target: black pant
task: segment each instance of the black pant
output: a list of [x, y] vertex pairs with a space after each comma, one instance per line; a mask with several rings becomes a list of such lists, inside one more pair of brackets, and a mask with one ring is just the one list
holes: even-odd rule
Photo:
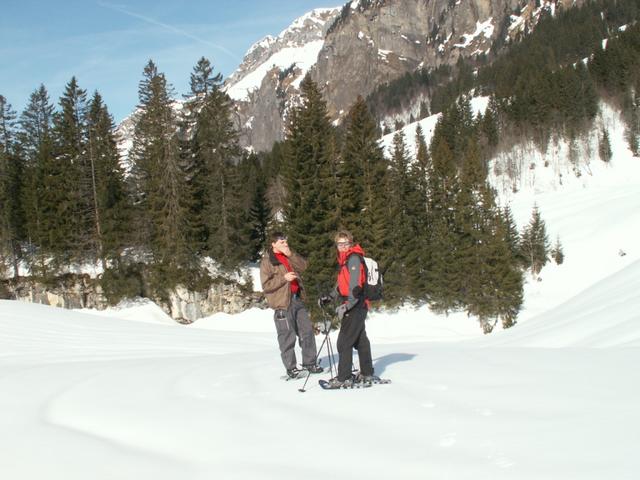
[[355, 348], [358, 352], [360, 367], [360, 372], [364, 375], [373, 375], [373, 371], [372, 357], [370, 343], [365, 330], [365, 321], [367, 314], [367, 309], [363, 306], [357, 305], [346, 313], [342, 321], [337, 341], [337, 348], [339, 356], [338, 375], [338, 380], [343, 381], [351, 377], [352, 365], [352, 349]]

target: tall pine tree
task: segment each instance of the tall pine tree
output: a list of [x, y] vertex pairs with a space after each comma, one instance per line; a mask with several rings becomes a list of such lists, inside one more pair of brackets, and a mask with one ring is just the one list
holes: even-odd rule
[[389, 246], [384, 253], [382, 260], [387, 269], [385, 277], [385, 303], [393, 305], [401, 302], [403, 298], [410, 296], [414, 293], [412, 280], [415, 276], [414, 269], [418, 266], [409, 260], [409, 256], [415, 252], [415, 238], [412, 198], [413, 188], [409, 171], [409, 160], [402, 131], [394, 134], [393, 143], [393, 151], [390, 162], [387, 194], [388, 210], [388, 234]]
[[408, 263], [412, 265], [411, 276], [412, 295], [417, 300], [422, 301], [428, 299], [428, 272], [431, 266], [432, 258], [432, 251], [430, 241], [431, 223], [430, 200], [429, 179], [433, 174], [433, 167], [422, 129], [419, 124], [416, 128], [416, 158], [409, 168], [410, 182], [412, 186], [411, 196], [408, 201], [412, 211], [412, 220], [413, 234], [412, 245], [408, 255]]
[[431, 250], [431, 267], [427, 273], [428, 295], [430, 304], [435, 311], [446, 312], [461, 307], [457, 286], [459, 285], [456, 261], [459, 249], [459, 238], [456, 234], [455, 207], [455, 200], [459, 190], [459, 185], [454, 157], [448, 142], [443, 124], [439, 122], [435, 130], [431, 145], [432, 173], [429, 178], [429, 208], [431, 229], [429, 243]]
[[55, 146], [55, 161], [58, 177], [55, 184], [59, 186], [59, 191], [54, 194], [57, 210], [56, 216], [58, 223], [55, 227], [58, 232], [56, 249], [64, 263], [72, 260], [81, 261], [91, 257], [95, 258], [96, 248], [91, 231], [91, 221], [93, 210], [91, 191], [91, 181], [87, 143], [87, 106], [86, 91], [80, 88], [74, 76], [67, 84], [59, 102], [60, 110], [54, 115], [53, 134]]
[[375, 122], [362, 98], [360, 96], [350, 110], [346, 120], [346, 129], [344, 142], [337, 166], [336, 198], [338, 203], [339, 223], [353, 233], [356, 240], [362, 244], [368, 254], [381, 261], [381, 268], [385, 268], [382, 256], [387, 247], [386, 214], [386, 184], [387, 162], [378, 143], [378, 135]]
[[143, 70], [143, 78], [139, 85], [139, 117], [135, 129], [132, 152], [132, 178], [138, 193], [136, 213], [137, 228], [142, 235], [142, 245], [149, 248], [152, 255], [155, 276], [153, 278], [158, 291], [190, 280], [195, 258], [189, 241], [191, 225], [189, 219], [189, 208], [191, 201], [185, 169], [180, 160], [178, 138], [178, 121], [172, 107], [171, 90], [163, 74], [159, 72], [155, 64], [150, 60]]
[[21, 185], [22, 171], [16, 135], [16, 114], [4, 96], [0, 95], [0, 269], [10, 267], [15, 278], [19, 275], [20, 243], [23, 219], [20, 200], [21, 196]]
[[22, 202], [25, 219], [25, 234], [27, 242], [27, 259], [33, 275], [47, 277], [55, 273], [55, 269], [51, 264], [51, 255], [60, 243], [61, 230], [57, 203], [60, 199], [60, 189], [64, 188], [58, 166], [54, 160], [54, 149], [52, 134], [52, 120], [54, 109], [45, 86], [43, 84], [31, 94], [27, 107], [20, 116], [20, 129], [18, 136], [24, 158], [24, 187], [22, 193]]
[[317, 296], [321, 289], [329, 288], [335, 282], [335, 249], [332, 242], [337, 223], [334, 186], [335, 182], [332, 176], [332, 128], [329, 121], [326, 104], [317, 86], [307, 75], [301, 84], [300, 104], [291, 111], [287, 137], [287, 156], [283, 170], [284, 187], [286, 191], [286, 204], [283, 212], [285, 224], [292, 248], [308, 258], [309, 266], [304, 276], [304, 283], [309, 294], [313, 297]]
[[192, 209], [198, 226], [197, 233], [200, 244], [200, 250], [209, 255], [224, 267], [229, 269], [236, 268], [250, 256], [249, 231], [246, 227], [248, 216], [248, 207], [245, 201], [245, 189], [241, 187], [238, 165], [241, 156], [237, 136], [237, 131], [233, 121], [231, 100], [220, 88], [222, 78], [220, 74], [213, 75], [213, 68], [207, 59], [200, 58], [191, 76], [191, 96], [186, 105], [186, 110], [192, 124], [187, 123], [188, 130], [189, 176], [195, 199]]
[[468, 145], [461, 174], [461, 187], [457, 203], [458, 233], [460, 237], [460, 246], [457, 265], [459, 272], [461, 299], [469, 313], [477, 317], [483, 329], [487, 333], [491, 331], [497, 320], [501, 317], [505, 328], [513, 324], [522, 302], [522, 276], [516, 260], [512, 255], [508, 239], [508, 227], [495, 203], [495, 193], [487, 182], [486, 166], [480, 155], [476, 142], [472, 139]]
[[95, 92], [88, 106], [87, 121], [87, 160], [90, 174], [92, 214], [90, 231], [99, 259], [104, 267], [114, 261], [118, 264], [124, 249], [131, 241], [131, 202], [126, 189], [123, 170], [121, 166], [115, 135], [115, 125], [111, 116], [99, 93]]

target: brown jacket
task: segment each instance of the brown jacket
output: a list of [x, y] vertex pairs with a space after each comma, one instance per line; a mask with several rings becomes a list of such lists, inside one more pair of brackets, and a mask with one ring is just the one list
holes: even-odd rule
[[[271, 248], [269, 248], [262, 258], [260, 264], [260, 275], [263, 292], [265, 295], [269, 307], [276, 310], [288, 308], [291, 300], [291, 291], [289, 285], [284, 276], [287, 272], [286, 267], [277, 260]], [[293, 251], [288, 259], [290, 266], [297, 275], [302, 295], [304, 292], [302, 281], [300, 275], [307, 267], [307, 261], [302, 257]]]

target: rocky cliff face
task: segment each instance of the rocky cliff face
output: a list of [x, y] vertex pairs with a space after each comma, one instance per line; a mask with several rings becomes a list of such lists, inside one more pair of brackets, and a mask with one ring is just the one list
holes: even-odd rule
[[331, 117], [339, 118], [358, 95], [367, 96], [379, 85], [388, 82], [420, 67], [436, 67], [442, 64], [455, 64], [461, 56], [471, 56], [487, 52], [495, 40], [504, 17], [518, 5], [517, 0], [472, 0], [452, 2], [448, 0], [389, 0], [384, 1], [352, 3], [342, 14], [335, 27], [327, 36], [314, 71], [314, 81], [323, 86]]
[[[324, 93], [332, 119], [339, 122], [358, 95], [367, 96], [379, 85], [422, 67], [427, 68], [456, 63], [460, 57], [470, 57], [488, 52], [496, 42], [507, 43], [533, 28], [542, 10], [555, 11], [555, 3], [532, 0], [358, 0], [347, 3], [342, 9], [324, 10], [320, 21], [311, 16], [303, 17], [294, 23], [305, 28], [292, 28], [278, 40], [266, 39], [251, 49], [238, 71], [227, 80], [227, 92], [238, 101], [238, 113], [243, 145], [259, 150], [269, 149], [274, 141], [283, 139], [287, 109], [299, 92], [298, 86], [303, 75], [309, 71]], [[304, 61], [293, 61], [291, 47], [308, 50]], [[315, 59], [308, 59], [316, 51]]]
[[[109, 304], [99, 283], [88, 275], [66, 275], [57, 279], [53, 284], [46, 285], [28, 278], [5, 281], [0, 284], [2, 294], [0, 298], [5, 298], [71, 309], [89, 308], [99, 310], [105, 310]], [[208, 289], [203, 291], [193, 291], [179, 286], [169, 292], [166, 298], [154, 298], [150, 299], [160, 306], [167, 314], [180, 323], [191, 323], [201, 318], [220, 312], [234, 314], [256, 306], [264, 306], [261, 295], [257, 294], [252, 295], [240, 289], [239, 284], [219, 282], [210, 285]]]

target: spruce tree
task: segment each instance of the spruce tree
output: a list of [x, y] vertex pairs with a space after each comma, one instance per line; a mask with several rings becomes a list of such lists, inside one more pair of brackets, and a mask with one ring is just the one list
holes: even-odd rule
[[334, 152], [331, 139], [333, 132], [328, 117], [326, 104], [316, 84], [311, 79], [308, 75], [301, 83], [300, 104], [291, 110], [287, 136], [286, 158], [282, 173], [286, 193], [286, 203], [283, 210], [285, 226], [292, 248], [308, 258], [309, 266], [304, 276], [305, 287], [313, 299], [323, 290], [328, 288], [335, 283], [335, 248], [333, 244], [333, 234], [338, 226], [337, 221], [334, 186], [331, 153]]
[[97, 250], [97, 255], [104, 267], [113, 262], [119, 263], [124, 248], [131, 243], [131, 201], [126, 188], [123, 170], [121, 166], [115, 135], [115, 125], [111, 116], [99, 93], [95, 92], [88, 106], [87, 121], [88, 136], [87, 141], [87, 157], [90, 174], [91, 188], [91, 236]]
[[363, 152], [363, 148], [372, 148], [368, 143], [371, 124], [372, 120], [368, 115], [367, 107], [360, 95], [347, 116], [344, 146], [336, 165], [336, 189], [337, 209], [340, 223], [346, 228], [348, 227], [356, 239], [362, 239], [362, 234], [364, 230], [360, 224], [360, 215], [363, 211], [365, 186], [363, 181], [365, 157], [370, 151]]
[[512, 256], [520, 261], [521, 257], [519, 241], [520, 240], [518, 231], [509, 205], [506, 205], [501, 212], [502, 222], [504, 226], [504, 238], [507, 243]]
[[610, 140], [608, 130], [603, 126], [599, 139], [599, 144], [598, 151], [600, 159], [605, 163], [609, 163], [611, 159], [612, 155]]
[[428, 272], [431, 267], [432, 252], [430, 237], [432, 227], [431, 223], [430, 200], [429, 179], [433, 174], [433, 167], [422, 129], [419, 124], [416, 129], [416, 158], [409, 168], [409, 176], [412, 189], [409, 204], [411, 208], [411, 213], [414, 236], [407, 260], [412, 267], [411, 283], [413, 297], [417, 300], [426, 300], [428, 296]]
[[[345, 140], [337, 167], [337, 180], [335, 188], [339, 215], [339, 223], [351, 231], [369, 255], [379, 259], [386, 249], [386, 203], [385, 188], [387, 165], [381, 148], [378, 144], [378, 135], [375, 123], [363, 99], [360, 96], [351, 108], [346, 120]], [[380, 267], [384, 269], [384, 261]]]
[[445, 312], [462, 307], [456, 287], [459, 283], [456, 262], [459, 246], [459, 238], [456, 233], [455, 208], [455, 200], [459, 190], [459, 186], [453, 153], [442, 130], [442, 124], [439, 122], [435, 130], [431, 145], [432, 173], [429, 178], [429, 205], [431, 230], [429, 242], [431, 250], [431, 263], [427, 278], [429, 301], [434, 311]]
[[202, 56], [198, 61], [191, 74], [190, 79], [190, 90], [192, 95], [203, 98], [218, 91], [222, 83], [222, 73], [213, 74], [214, 69], [209, 60]]
[[[388, 208], [388, 235], [389, 245], [383, 255], [382, 260], [387, 269], [385, 277], [385, 304], [399, 304], [404, 298], [415, 294], [414, 287], [412, 280], [416, 278], [418, 265], [414, 254], [417, 250], [414, 220], [412, 215], [414, 205], [410, 204], [414, 191], [409, 171], [408, 156], [402, 132], [394, 134], [393, 143], [393, 152], [390, 160], [387, 196]], [[409, 260], [413, 255], [413, 261]]]
[[21, 185], [22, 171], [16, 135], [16, 114], [4, 96], [0, 95], [0, 267], [11, 267], [15, 278], [19, 276], [19, 260], [21, 255], [20, 244], [23, 223], [22, 206], [20, 202], [21, 194]]
[[474, 131], [475, 125], [470, 100], [467, 96], [461, 96], [458, 101], [452, 104], [444, 113], [438, 123], [438, 131], [437, 136], [442, 136], [447, 143], [453, 154], [457, 166], [460, 167], [467, 147], [468, 140]]
[[74, 76], [67, 84], [59, 102], [60, 108], [53, 118], [53, 132], [55, 147], [55, 162], [57, 167], [58, 177], [52, 189], [57, 188], [50, 201], [57, 205], [56, 220], [57, 242], [56, 249], [64, 262], [85, 260], [90, 256], [95, 258], [96, 248], [91, 231], [91, 221], [93, 210], [91, 187], [91, 176], [87, 144], [87, 108], [86, 91], [80, 88]]
[[556, 242], [550, 251], [550, 255], [553, 259], [557, 265], [561, 265], [564, 261], [564, 253], [562, 245], [559, 236], [557, 236]]
[[503, 328], [509, 328], [516, 324], [516, 318], [522, 306], [523, 300], [523, 288], [524, 280], [522, 271], [518, 260], [511, 250], [508, 230], [509, 226], [500, 215], [493, 216], [493, 241], [490, 245], [490, 249], [485, 261], [490, 270], [491, 281], [494, 285], [495, 296], [491, 315], [495, 316], [501, 320]]
[[47, 277], [55, 273], [55, 269], [50, 263], [50, 256], [59, 243], [59, 224], [57, 199], [52, 199], [59, 191], [63, 184], [58, 167], [53, 157], [52, 119], [54, 110], [45, 87], [42, 85], [31, 94], [27, 107], [20, 116], [19, 141], [24, 158], [24, 188], [22, 192], [22, 201], [25, 220], [25, 234], [27, 241], [27, 259], [33, 275]]
[[498, 105], [494, 95], [490, 99], [489, 103], [484, 115], [481, 119], [478, 119], [480, 126], [480, 130], [483, 138], [486, 143], [486, 149], [489, 154], [498, 146], [499, 140], [499, 116]]
[[194, 256], [189, 242], [191, 225], [189, 219], [190, 194], [187, 183], [185, 168], [180, 161], [178, 139], [178, 121], [172, 107], [171, 90], [163, 74], [159, 73], [155, 64], [150, 60], [143, 70], [143, 78], [139, 85], [139, 117], [135, 128], [132, 152], [132, 179], [138, 192], [136, 214], [136, 227], [140, 234], [141, 246], [148, 248], [152, 256], [155, 288], [159, 291], [189, 280], [194, 266]]
[[248, 259], [252, 249], [249, 242], [249, 231], [246, 226], [249, 208], [245, 202], [245, 189], [241, 185], [240, 173], [237, 164], [240, 160], [240, 150], [237, 138], [238, 134], [233, 122], [231, 100], [220, 88], [222, 78], [220, 74], [213, 75], [213, 68], [207, 59], [200, 58], [191, 76], [191, 97], [185, 106], [192, 123], [188, 132], [189, 169], [190, 183], [194, 193], [195, 202], [191, 208], [199, 228], [200, 250], [209, 255], [227, 269], [235, 268]]
[[537, 205], [534, 205], [530, 222], [522, 232], [520, 240], [520, 249], [525, 260], [526, 268], [530, 269], [535, 278], [538, 275], [543, 267], [547, 263], [550, 249], [545, 223], [542, 219]]
[[472, 139], [468, 146], [461, 175], [461, 186], [456, 208], [460, 246], [456, 264], [460, 271], [460, 284], [461, 300], [465, 305], [468, 313], [477, 317], [485, 333], [490, 332], [497, 320], [501, 318], [505, 327], [513, 325], [522, 302], [522, 276], [516, 260], [512, 255], [508, 237], [508, 225], [504, 222], [495, 202], [495, 193], [487, 182], [486, 175], [486, 166], [481, 158], [476, 142]]
[[487, 283], [483, 270], [483, 256], [487, 253], [483, 251], [490, 239], [491, 234], [488, 223], [493, 206], [493, 200], [485, 184], [486, 174], [485, 166], [480, 158], [479, 151], [475, 140], [471, 140], [465, 153], [460, 174], [460, 187], [455, 198], [455, 211], [454, 216], [457, 245], [454, 268], [456, 272], [453, 288], [457, 292], [459, 301], [470, 309], [485, 315], [490, 308], [486, 305], [472, 305], [488, 299], [483, 295], [483, 286]]

